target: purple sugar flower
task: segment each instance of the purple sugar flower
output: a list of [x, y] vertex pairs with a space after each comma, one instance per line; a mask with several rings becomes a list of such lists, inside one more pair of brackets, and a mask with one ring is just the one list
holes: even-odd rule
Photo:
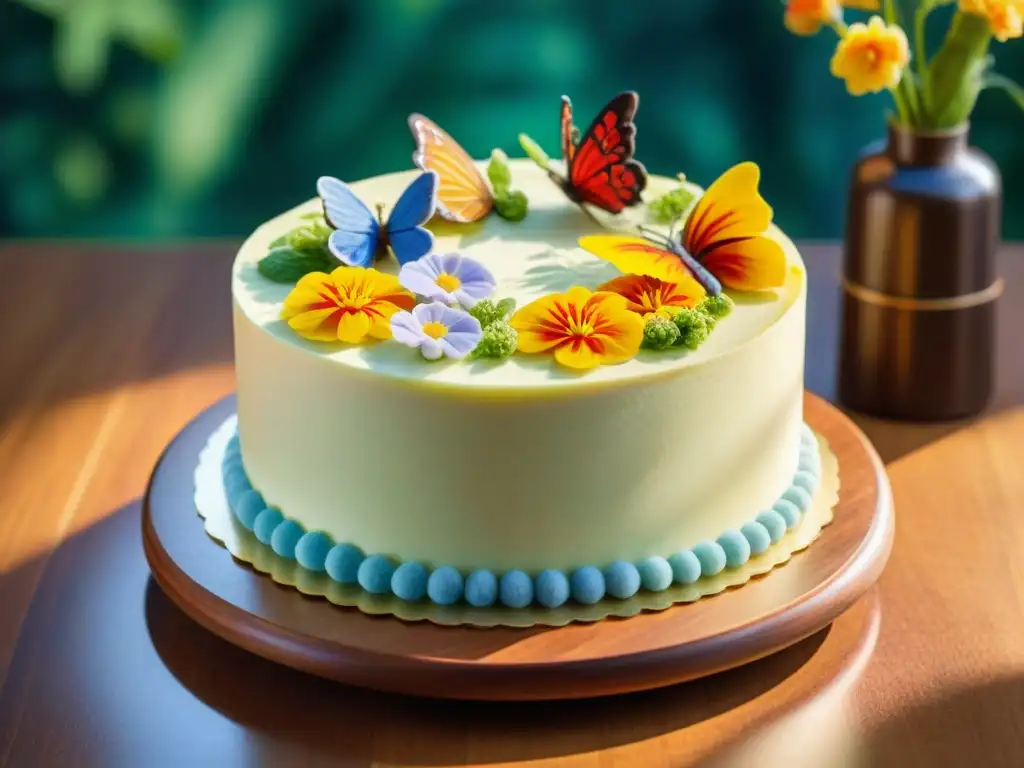
[[496, 289], [496, 282], [492, 274], [481, 264], [458, 253], [428, 254], [415, 261], [403, 265], [399, 274], [399, 281], [403, 287], [432, 301], [439, 301], [449, 305], [458, 304], [468, 309], [474, 306], [478, 301], [489, 297]]
[[410, 347], [419, 348], [424, 357], [430, 360], [436, 360], [443, 356], [455, 360], [462, 359], [476, 347], [482, 336], [482, 329], [478, 320], [466, 312], [435, 301], [429, 304], [419, 304], [410, 311], [399, 311], [391, 317], [391, 330], [395, 340]]

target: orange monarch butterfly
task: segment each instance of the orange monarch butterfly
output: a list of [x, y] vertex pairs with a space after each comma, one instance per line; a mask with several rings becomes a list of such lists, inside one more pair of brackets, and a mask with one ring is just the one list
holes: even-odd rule
[[611, 263], [624, 273], [646, 275], [677, 284], [685, 276], [693, 276], [711, 296], [720, 293], [723, 287], [741, 291], [761, 290], [781, 286], [785, 282], [786, 258], [780, 243], [764, 234], [771, 223], [772, 210], [758, 192], [760, 171], [756, 163], [746, 162], [732, 167], [720, 176], [699, 199], [686, 221], [678, 241], [642, 230], [648, 236], [608, 235], [585, 236], [578, 240], [582, 248]]

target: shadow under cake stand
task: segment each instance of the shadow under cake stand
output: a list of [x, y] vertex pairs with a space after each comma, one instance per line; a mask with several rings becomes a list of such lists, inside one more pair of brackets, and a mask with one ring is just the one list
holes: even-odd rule
[[371, 616], [304, 595], [233, 559], [225, 549], [207, 535], [193, 501], [193, 473], [208, 438], [236, 409], [234, 396], [224, 399], [200, 414], [171, 442], [153, 471], [143, 506], [143, 545], [155, 580], [172, 601], [199, 624], [237, 646], [284, 665], [352, 685], [401, 693], [447, 698], [493, 700], [529, 700], [582, 698], [662, 687], [745, 664], [781, 650], [825, 628], [866, 592], [879, 576], [891, 550], [894, 528], [890, 489], [882, 463], [865, 436], [841, 412], [817, 396], [805, 394], [805, 421], [828, 441], [839, 462], [840, 490], [833, 521], [812, 545], [784, 564], [736, 589], [654, 613], [561, 627], [505, 628], [442, 627], [426, 621], [406, 622], [387, 616]]

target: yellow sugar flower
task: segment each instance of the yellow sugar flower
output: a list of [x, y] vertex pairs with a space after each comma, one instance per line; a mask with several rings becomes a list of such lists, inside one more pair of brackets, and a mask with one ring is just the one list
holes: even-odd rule
[[623, 362], [637, 355], [643, 338], [644, 319], [630, 310], [624, 297], [608, 292], [593, 292], [581, 287], [573, 287], [563, 294], [553, 294], [542, 297], [519, 309], [508, 322], [518, 332], [518, 350], [523, 353], [553, 353], [556, 361], [562, 365], [579, 370], [589, 370], [599, 365]]
[[895, 25], [889, 26], [878, 16], [873, 16], [866, 25], [862, 23], [854, 23], [840, 40], [831, 62], [831, 71], [833, 75], [844, 80], [849, 94], [858, 95], [896, 88], [910, 59], [908, 40], [902, 29]]
[[959, 0], [959, 7], [962, 12], [980, 16], [987, 20], [994, 37], [1002, 43], [1012, 38], [1020, 38], [1024, 32], [1024, 0]]
[[842, 4], [844, 7], [862, 10], [880, 10], [880, 0], [842, 0]]
[[839, 0], [788, 0], [784, 16], [784, 23], [787, 29], [797, 35], [807, 36], [816, 34], [823, 25], [830, 25], [842, 21], [842, 8]]
[[415, 304], [415, 296], [403, 289], [395, 276], [382, 273], [375, 269], [344, 266], [329, 273], [315, 272], [304, 275], [285, 299], [281, 317], [297, 333], [305, 338], [316, 341], [340, 341], [356, 345], [368, 339], [391, 339], [390, 317], [400, 310], [411, 310]]

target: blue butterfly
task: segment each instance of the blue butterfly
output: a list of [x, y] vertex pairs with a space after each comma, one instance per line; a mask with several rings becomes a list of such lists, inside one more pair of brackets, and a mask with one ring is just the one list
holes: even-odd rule
[[439, 178], [435, 171], [427, 171], [418, 176], [405, 190], [395, 205], [386, 223], [383, 219], [383, 206], [378, 206], [377, 218], [343, 181], [332, 177], [321, 177], [317, 183], [318, 193], [323, 202], [326, 220], [335, 231], [329, 236], [328, 245], [331, 252], [338, 260], [349, 266], [368, 267], [372, 266], [378, 253], [382, 253], [389, 246], [401, 264], [414, 261], [427, 254], [433, 246], [433, 234], [422, 227], [433, 216], [436, 207]]

